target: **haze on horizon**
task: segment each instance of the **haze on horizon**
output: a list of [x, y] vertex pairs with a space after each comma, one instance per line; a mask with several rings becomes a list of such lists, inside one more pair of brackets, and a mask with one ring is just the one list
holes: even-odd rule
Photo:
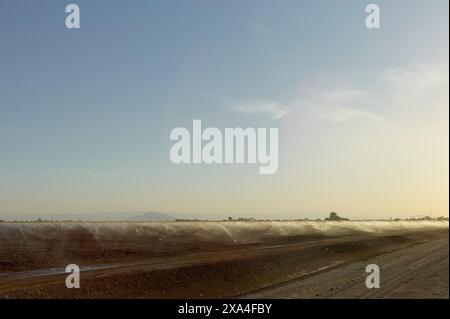
[[[428, 214], [435, 216], [449, 216], [449, 67], [448, 0], [376, 1], [381, 8], [381, 30], [368, 30], [365, 26], [365, 1], [303, 1], [172, 1], [75, 1], [81, 8], [81, 30], [69, 30], [64, 27], [65, 4], [55, 0], [42, 3], [18, 0], [0, 2], [0, 215], [39, 215], [153, 211], [205, 218], [242, 217], [271, 218], [323, 218], [332, 210], [352, 219], [402, 217]], [[192, 127], [192, 119], [200, 119], [205, 127], [277, 127], [279, 131], [279, 169], [275, 175], [259, 175], [255, 165], [173, 165], [169, 159], [170, 131], [176, 127]]]

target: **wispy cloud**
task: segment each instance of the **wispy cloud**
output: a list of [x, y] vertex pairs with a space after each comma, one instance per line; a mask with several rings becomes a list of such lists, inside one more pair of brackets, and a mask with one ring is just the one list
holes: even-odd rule
[[389, 122], [389, 115], [394, 110], [399, 110], [416, 106], [427, 106], [448, 100], [448, 64], [440, 64], [385, 70], [374, 76], [367, 86], [358, 85], [354, 80], [344, 84], [338, 80], [304, 85], [297, 97], [285, 104], [275, 101], [239, 101], [231, 103], [231, 109], [239, 113], [264, 116], [274, 120], [283, 118], [289, 113], [299, 116], [305, 120], [312, 120], [327, 121], [331, 123], [338, 123], [356, 119], [379, 123]]
[[298, 98], [291, 101], [287, 104], [283, 104], [273, 101], [241, 101], [231, 103], [232, 110], [244, 114], [263, 116], [273, 120], [280, 119], [287, 115], [290, 111], [295, 112], [301, 112], [306, 116], [334, 122], [342, 122], [354, 117], [364, 117], [378, 121], [384, 121], [382, 117], [368, 111], [358, 109], [357, 105], [372, 103], [368, 94], [364, 91], [351, 88], [335, 88], [329, 89], [315, 88], [309, 90]]
[[387, 89], [386, 95], [394, 103], [408, 106], [419, 103], [422, 101], [431, 102], [440, 96], [442, 101], [442, 95], [446, 95], [448, 100], [448, 63], [436, 63], [436, 64], [424, 66], [419, 66], [411, 68], [401, 68], [386, 70], [381, 76], [381, 80], [385, 85]]
[[309, 89], [304, 95], [294, 102], [295, 108], [303, 113], [307, 117], [336, 123], [345, 121], [356, 118], [364, 118], [368, 120], [379, 122], [386, 121], [383, 117], [371, 111], [367, 110], [368, 106], [375, 104], [375, 100], [371, 96], [369, 92], [355, 88], [343, 87], [319, 89]]
[[231, 103], [231, 107], [234, 111], [245, 114], [255, 115], [267, 117], [272, 120], [278, 119], [284, 117], [288, 112], [288, 108], [282, 105], [277, 102], [269, 101], [235, 101]]

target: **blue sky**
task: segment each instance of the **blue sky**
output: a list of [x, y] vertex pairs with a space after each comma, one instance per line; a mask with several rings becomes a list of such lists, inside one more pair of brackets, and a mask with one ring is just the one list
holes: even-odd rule
[[[205, 216], [221, 216], [231, 214], [291, 217], [304, 215], [319, 216], [331, 210], [340, 210], [352, 216], [409, 215], [429, 209], [448, 216], [448, 175], [442, 172], [448, 165], [447, 137], [442, 135], [448, 127], [448, 89], [443, 89], [448, 80], [448, 1], [375, 1], [381, 8], [381, 30], [368, 30], [364, 24], [367, 1], [216, 1], [75, 1], [81, 8], [81, 30], [68, 30], [64, 26], [66, 1], [2, 1], [0, 6], [0, 212], [17, 214], [36, 213], [139, 211], [174, 211]], [[192, 125], [192, 119], [200, 119], [210, 127], [280, 127], [280, 174], [263, 179], [252, 166], [234, 167], [174, 166], [169, 160], [169, 133], [173, 127]], [[401, 160], [397, 149], [410, 150], [406, 166], [418, 177], [411, 181], [395, 167]], [[391, 187], [391, 204], [381, 205], [383, 185], [392, 178], [405, 182]], [[363, 194], [359, 194], [360, 182], [379, 176], [382, 169], [387, 177]], [[386, 154], [386, 164], [375, 169], [380, 161], [371, 163], [369, 153]], [[404, 193], [405, 185], [424, 185], [430, 179], [429, 188]], [[330, 179], [337, 183], [350, 180], [344, 193], [330, 186]], [[436, 194], [440, 195], [410, 202], [416, 192]], [[431, 140], [440, 141], [425, 153], [416, 153]], [[412, 145], [404, 144], [403, 132], [409, 132]], [[336, 159], [335, 165], [324, 159], [324, 154]], [[373, 206], [356, 204], [362, 198]], [[405, 94], [416, 88], [420, 94]], [[439, 167], [439, 172], [429, 171], [429, 167]], [[431, 133], [428, 127], [440, 128]]]

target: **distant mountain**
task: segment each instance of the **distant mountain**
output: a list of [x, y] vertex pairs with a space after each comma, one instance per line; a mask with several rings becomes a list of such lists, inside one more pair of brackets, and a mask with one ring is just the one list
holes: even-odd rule
[[11, 221], [15, 220], [20, 221], [35, 221], [39, 219], [46, 221], [172, 221], [176, 218], [168, 214], [155, 212], [149, 212], [147, 213], [85, 213], [75, 214], [71, 213], [69, 214], [49, 215], [43, 214], [40, 215], [36, 214], [31, 215], [19, 214], [15, 215], [9, 214], [0, 214], [0, 220]]

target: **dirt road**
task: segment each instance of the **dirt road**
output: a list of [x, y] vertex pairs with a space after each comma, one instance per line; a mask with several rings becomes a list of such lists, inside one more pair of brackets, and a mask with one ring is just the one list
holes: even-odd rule
[[[303, 278], [257, 290], [243, 296], [247, 298], [449, 298], [449, 247], [448, 238], [446, 238], [407, 248], [349, 264], [339, 266], [331, 270], [312, 275], [307, 278]], [[365, 268], [370, 263], [376, 263], [380, 268], [381, 285], [379, 289], [367, 289], [365, 282], [366, 277]]]

